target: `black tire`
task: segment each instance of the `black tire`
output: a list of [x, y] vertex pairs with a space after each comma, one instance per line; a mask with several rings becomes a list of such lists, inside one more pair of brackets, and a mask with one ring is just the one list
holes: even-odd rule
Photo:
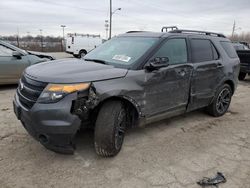
[[215, 117], [218, 117], [224, 115], [227, 111], [230, 105], [231, 99], [233, 93], [232, 92], [232, 88], [227, 84], [225, 84], [221, 86], [216, 93], [215, 97], [213, 101], [207, 108], [207, 112], [211, 115]]
[[77, 58], [79, 57], [79, 55], [73, 54], [74, 57]]
[[80, 50], [78, 57], [81, 59], [85, 57], [84, 56], [88, 53], [84, 50]]
[[245, 78], [247, 74], [242, 72], [240, 72], [238, 77], [240, 81], [243, 81]]
[[111, 101], [103, 104], [98, 114], [95, 125], [95, 149], [97, 154], [104, 157], [110, 157], [114, 156], [119, 153], [120, 149], [121, 150], [124, 138], [127, 121], [125, 108], [124, 108], [123, 104], [119, 101]]

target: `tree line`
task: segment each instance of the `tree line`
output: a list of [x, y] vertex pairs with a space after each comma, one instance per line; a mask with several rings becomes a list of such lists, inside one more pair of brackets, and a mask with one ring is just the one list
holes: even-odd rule
[[12, 44], [25, 50], [37, 51], [50, 52], [56, 52], [65, 51], [65, 44], [62, 37], [44, 36], [39, 35], [35, 36], [33, 36], [29, 35], [20, 37], [17, 35], [13, 35], [11, 36], [0, 36], [0, 40], [2, 40]]
[[228, 37], [228, 38], [235, 42], [246, 42], [250, 44], [250, 32], [245, 32], [247, 33], [243, 32], [239, 34], [235, 34], [232, 36], [233, 35], [229, 36]]

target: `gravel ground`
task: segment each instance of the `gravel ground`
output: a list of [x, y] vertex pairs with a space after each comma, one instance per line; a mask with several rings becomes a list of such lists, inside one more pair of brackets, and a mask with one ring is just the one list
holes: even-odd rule
[[154, 187], [175, 188], [194, 188], [199, 187], [195, 182], [205, 176], [214, 176], [217, 171], [223, 172], [227, 179], [226, 183], [221, 185], [220, 188], [245, 188], [250, 187], [250, 113], [250, 78], [247, 80], [240, 83], [236, 93], [233, 98], [231, 106], [227, 114], [219, 118], [214, 118], [207, 115], [201, 111], [197, 111], [156, 123], [145, 128], [131, 130], [127, 133], [122, 151], [115, 158], [104, 158], [98, 157], [95, 153], [93, 143], [93, 131], [83, 131], [77, 135], [77, 149], [74, 155], [61, 155], [47, 150], [32, 138], [28, 134], [17, 120], [12, 109], [12, 101], [16, 86], [5, 86], [0, 88], [0, 184], [0, 188], [32, 188], [55, 187], [66, 188], [70, 187], [79, 188], [105, 187], [112, 188]]

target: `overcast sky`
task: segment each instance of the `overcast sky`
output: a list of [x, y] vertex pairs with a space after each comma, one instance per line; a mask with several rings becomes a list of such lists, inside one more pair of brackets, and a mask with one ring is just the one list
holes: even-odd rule
[[[250, 32], [250, 0], [113, 0], [113, 9], [120, 8], [123, 10], [116, 12], [113, 16], [113, 34], [117, 34], [132, 30], [160, 31], [161, 26], [176, 25], [180, 28], [190, 29], [205, 30], [219, 32], [227, 34], [231, 33], [234, 20], [236, 21], [237, 32]], [[39, 29], [43, 29], [43, 35], [62, 36], [62, 30], [59, 26], [62, 24], [67, 26], [65, 30], [66, 33], [72, 32], [100, 34], [105, 38], [104, 20], [108, 19], [109, 15], [109, 0], [0, 0], [0, 35], [11, 35], [15, 34], [19, 31], [19, 35], [27, 35], [27, 32], [34, 36], [39, 34]]]

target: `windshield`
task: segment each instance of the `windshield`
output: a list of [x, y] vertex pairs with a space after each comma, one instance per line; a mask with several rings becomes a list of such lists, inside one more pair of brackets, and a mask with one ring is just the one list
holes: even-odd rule
[[116, 37], [106, 42], [97, 48], [87, 54], [84, 58], [86, 60], [97, 60], [105, 62], [107, 64], [113, 65], [119, 67], [123, 67], [127, 68], [131, 66], [133, 64], [149, 50], [155, 43], [158, 39], [158, 38], [135, 37]]

